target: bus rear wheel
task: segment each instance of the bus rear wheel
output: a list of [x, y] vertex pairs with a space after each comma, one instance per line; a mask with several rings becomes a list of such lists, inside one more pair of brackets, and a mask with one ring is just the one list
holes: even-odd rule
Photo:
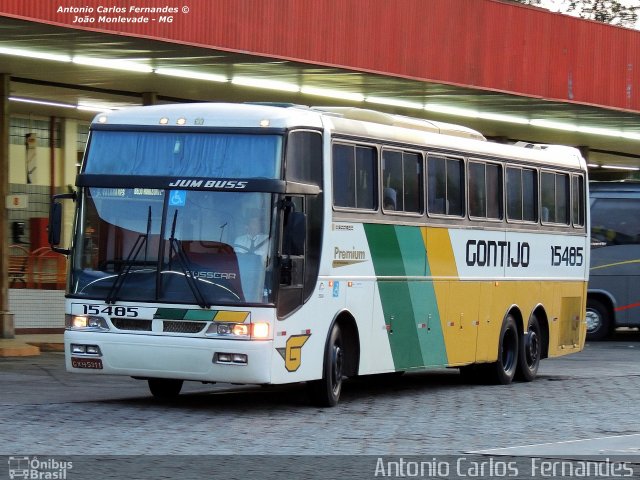
[[516, 372], [518, 361], [518, 356], [519, 336], [515, 318], [510, 314], [504, 318], [500, 333], [498, 345], [498, 353], [496, 362], [486, 365], [484, 370], [485, 378], [489, 383], [506, 385], [512, 382]]
[[325, 350], [323, 366], [323, 376], [321, 380], [312, 381], [308, 383], [310, 398], [315, 405], [322, 407], [333, 407], [338, 403], [341, 392], [344, 373], [344, 344], [340, 327], [336, 324], [332, 329], [327, 342]]
[[528, 381], [532, 381], [536, 377], [541, 358], [542, 348], [542, 339], [539, 321], [534, 314], [529, 319], [526, 332], [522, 335], [519, 348], [518, 362], [516, 376], [519, 380]]
[[183, 380], [168, 379], [152, 378], [147, 380], [150, 391], [154, 397], [163, 400], [168, 400], [175, 399], [179, 395], [183, 385]]
[[611, 320], [609, 312], [605, 305], [598, 300], [590, 298], [587, 300], [586, 315], [586, 322], [587, 326], [586, 339], [590, 341], [598, 341], [606, 339], [611, 334]]

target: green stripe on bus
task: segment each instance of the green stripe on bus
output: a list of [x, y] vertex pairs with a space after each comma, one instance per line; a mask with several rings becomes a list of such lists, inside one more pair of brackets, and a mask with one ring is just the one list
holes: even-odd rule
[[154, 319], [180, 320], [183, 319], [187, 311], [186, 309], [166, 308], [158, 308], [154, 315]]
[[[380, 280], [378, 284], [385, 322], [390, 326], [389, 338], [395, 369], [400, 370], [415, 367], [446, 364], [446, 354], [435, 294], [432, 282], [418, 279], [404, 280], [397, 279]], [[421, 233], [418, 227], [384, 225], [364, 225], [377, 277], [395, 276], [400, 277], [412, 276], [419, 277], [431, 274]]]
[[[425, 280], [409, 280], [408, 285], [411, 301], [414, 322], [417, 329], [417, 336], [419, 340], [424, 366], [445, 365], [447, 361], [446, 350], [433, 282]], [[394, 226], [407, 276], [431, 276], [423, 237], [419, 227], [405, 226]]]
[[191, 309], [169, 308], [158, 308], [154, 315], [154, 319], [175, 320], [198, 321], [212, 321], [218, 312], [217, 310], [203, 310]]
[[184, 317], [184, 320], [209, 321], [213, 321], [214, 318], [218, 311], [216, 310], [187, 310], [187, 311]]

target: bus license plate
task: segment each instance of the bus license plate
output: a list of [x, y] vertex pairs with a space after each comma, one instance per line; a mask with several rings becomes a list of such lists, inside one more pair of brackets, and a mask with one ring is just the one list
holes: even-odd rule
[[86, 358], [80, 358], [72, 357], [71, 360], [72, 367], [76, 368], [95, 369], [103, 369], [102, 359]]

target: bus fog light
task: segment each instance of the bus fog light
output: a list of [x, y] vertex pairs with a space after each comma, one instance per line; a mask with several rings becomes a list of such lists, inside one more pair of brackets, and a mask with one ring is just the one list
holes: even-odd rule
[[247, 354], [235, 353], [230, 353], [216, 352], [213, 357], [213, 362], [221, 364], [239, 364], [246, 365], [248, 362], [248, 358]]
[[86, 348], [86, 352], [87, 354], [96, 355], [101, 355], [101, 351], [98, 345], [87, 345]]
[[245, 354], [232, 354], [232, 359], [233, 363], [247, 364], [247, 355]]
[[75, 344], [71, 344], [71, 352], [75, 354], [85, 354], [86, 352], [86, 347], [85, 345]]
[[217, 363], [231, 363], [232, 359], [232, 354], [228, 353], [221, 353], [219, 352], [214, 355], [214, 361]]
[[218, 324], [217, 327], [217, 333], [223, 335], [227, 335], [231, 333], [231, 330], [230, 325], [226, 324]]

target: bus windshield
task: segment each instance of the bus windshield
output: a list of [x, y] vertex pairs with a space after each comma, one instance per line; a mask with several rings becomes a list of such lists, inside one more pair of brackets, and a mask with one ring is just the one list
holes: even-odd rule
[[124, 131], [108, 131], [97, 130], [92, 131], [83, 173], [113, 175], [182, 176], [220, 178], [280, 178], [282, 136], [263, 134], [261, 135], [232, 133], [203, 133]]
[[271, 276], [273, 260], [273, 194], [146, 189], [102, 188], [86, 187], [80, 205], [74, 255], [72, 261], [70, 294], [77, 296], [114, 302], [118, 300], [193, 303], [206, 307], [218, 304], [235, 304], [271, 302]]

